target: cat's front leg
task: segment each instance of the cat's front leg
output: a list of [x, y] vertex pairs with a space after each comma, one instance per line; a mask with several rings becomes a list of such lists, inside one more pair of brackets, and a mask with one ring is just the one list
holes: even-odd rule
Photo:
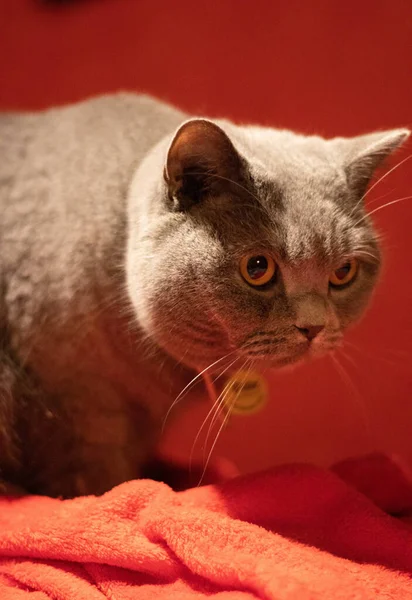
[[127, 448], [112, 447], [108, 446], [94, 447], [79, 446], [78, 449], [83, 457], [67, 471], [63, 465], [53, 474], [49, 472], [46, 478], [41, 478], [33, 488], [32, 492], [53, 497], [70, 498], [91, 495], [101, 495], [120, 484], [126, 481], [134, 479], [140, 475], [140, 465], [132, 459]]

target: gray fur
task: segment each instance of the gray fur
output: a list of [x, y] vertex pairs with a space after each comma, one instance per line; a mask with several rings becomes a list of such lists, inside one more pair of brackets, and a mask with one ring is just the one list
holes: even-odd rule
[[[359, 200], [375, 168], [407, 135], [406, 129], [349, 140], [310, 138], [288, 132], [254, 127], [238, 127], [227, 121], [215, 121], [230, 139], [243, 170], [230, 189], [213, 183], [206, 199], [182, 210], [164, 175], [170, 145], [178, 128], [188, 117], [179, 111], [145, 96], [118, 94], [36, 114], [7, 114], [0, 117], [0, 462], [3, 477], [36, 492], [69, 496], [84, 493], [98, 493], [141, 472], [140, 467], [152, 455], [164, 414], [181, 388], [200, 370], [229, 353], [241, 364], [248, 358], [277, 367], [334, 348], [345, 329], [363, 314], [378, 278], [380, 255], [376, 233]], [[245, 284], [239, 274], [238, 261], [246, 251], [270, 251], [278, 260], [281, 275], [276, 285], [262, 293]], [[353, 253], [358, 255], [362, 265], [355, 283], [343, 290], [331, 292], [327, 284], [328, 273]], [[323, 332], [308, 346], [294, 325], [325, 324]]]

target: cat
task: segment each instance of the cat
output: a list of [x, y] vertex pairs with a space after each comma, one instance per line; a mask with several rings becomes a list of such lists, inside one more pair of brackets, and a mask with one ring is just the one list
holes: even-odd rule
[[406, 128], [330, 140], [269, 128], [236, 125], [227, 120], [195, 118], [148, 96], [120, 92], [37, 113], [3, 113], [0, 122], [0, 478], [31, 493], [69, 498], [84, 494], [101, 494], [121, 482], [141, 476], [155, 453], [165, 415], [182, 388], [199, 397], [188, 384], [201, 373], [229, 373], [247, 364], [278, 368], [336, 349], [346, 329], [363, 315], [378, 280], [381, 261], [379, 237], [362, 201], [375, 170], [409, 136]]

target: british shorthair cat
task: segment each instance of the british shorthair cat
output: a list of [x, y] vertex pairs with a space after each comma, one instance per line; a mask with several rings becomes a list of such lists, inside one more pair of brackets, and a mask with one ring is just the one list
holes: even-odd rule
[[0, 479], [35, 493], [67, 497], [83, 494], [99, 494], [124, 481], [140, 476], [156, 450], [163, 420], [175, 398], [199, 373], [229, 373], [247, 364], [277, 368], [329, 352], [338, 346], [347, 328], [363, 315], [377, 282], [381, 259], [378, 236], [362, 201], [374, 171], [410, 134], [405, 128], [331, 140], [268, 128], [236, 125], [228, 121], [192, 118], [176, 109], [144, 95], [116, 94], [38, 113], [2, 114], [0, 127]]

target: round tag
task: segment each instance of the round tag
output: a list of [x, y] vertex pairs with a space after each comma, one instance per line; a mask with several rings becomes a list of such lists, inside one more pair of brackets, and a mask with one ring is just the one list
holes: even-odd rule
[[232, 414], [243, 415], [247, 415], [255, 413], [261, 410], [265, 405], [267, 398], [267, 385], [265, 379], [258, 373], [251, 371], [238, 371], [232, 377], [228, 379], [225, 385], [223, 394], [225, 407]]

